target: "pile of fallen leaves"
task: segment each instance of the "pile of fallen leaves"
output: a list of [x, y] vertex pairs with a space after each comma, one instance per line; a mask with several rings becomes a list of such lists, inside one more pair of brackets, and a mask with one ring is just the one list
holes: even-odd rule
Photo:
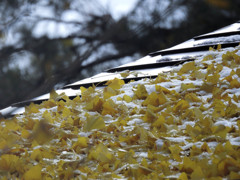
[[231, 179], [240, 179], [240, 71], [240, 47], [233, 48], [212, 50], [203, 57], [176, 67], [170, 72], [159, 74], [156, 79], [145, 79], [125, 84], [123, 80], [115, 79], [108, 82], [106, 87], [102, 89], [96, 87], [80, 88], [81, 95], [71, 100], [64, 94], [57, 95], [55, 91], [51, 92], [50, 99], [39, 105], [33, 104], [25, 108], [25, 113], [9, 119], [1, 119], [0, 134], [0, 176], [9, 179], [68, 179], [72, 178], [87, 179], [157, 179], [161, 178], [192, 179], [220, 179], [224, 178]]

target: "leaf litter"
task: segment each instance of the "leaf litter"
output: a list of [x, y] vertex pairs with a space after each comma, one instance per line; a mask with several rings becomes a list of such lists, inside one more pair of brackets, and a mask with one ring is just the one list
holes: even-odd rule
[[[98, 89], [94, 87], [80, 88], [81, 94], [72, 100], [63, 94], [58, 95], [55, 91], [51, 92], [50, 99], [39, 105], [31, 104], [25, 108], [25, 112], [10, 119], [1, 119], [0, 136], [0, 177], [7, 179], [121, 179], [209, 179], [213, 178], [240, 179], [240, 92], [240, 45], [234, 48], [222, 49], [219, 46], [216, 50], [211, 48], [205, 56], [175, 67], [169, 72], [159, 74], [156, 79], [145, 79], [125, 84], [124, 80], [116, 79], [110, 80], [104, 89]], [[124, 77], [128, 76], [129, 72], [120, 74]]]

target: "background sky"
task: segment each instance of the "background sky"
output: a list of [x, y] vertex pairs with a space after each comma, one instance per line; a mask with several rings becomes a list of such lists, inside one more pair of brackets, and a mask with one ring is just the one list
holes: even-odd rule
[[134, 5], [137, 1], [138, 0], [99, 0], [99, 2], [101, 2], [104, 6], [109, 7], [109, 8], [111, 11], [114, 17], [114, 18], [118, 18], [122, 15], [128, 12], [132, 9]]

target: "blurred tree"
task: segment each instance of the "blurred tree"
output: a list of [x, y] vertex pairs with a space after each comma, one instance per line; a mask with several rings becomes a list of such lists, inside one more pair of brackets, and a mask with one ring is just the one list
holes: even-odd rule
[[200, 34], [210, 31], [237, 21], [240, 13], [240, 3], [236, 0], [193, 0], [189, 1], [185, 0], [138, 0], [132, 11], [118, 19], [114, 19], [110, 11], [104, 7], [96, 0], [41, 0], [37, 1], [29, 0], [9, 0], [0, 2], [0, 100], [0, 109], [12, 103], [34, 97], [50, 91], [57, 84], [64, 84], [72, 82], [101, 71], [112, 66], [119, 65], [124, 57], [128, 57], [132, 59], [145, 55], [150, 52], [166, 48]]
[[180, 25], [181, 29], [183, 29], [185, 33], [183, 34], [187, 34], [191, 36], [199, 35], [207, 32], [216, 30], [217, 29], [238, 21], [240, 16], [240, 1], [238, 0], [190, 0], [192, 1], [184, 0], [180, 0], [181, 2], [180, 1], [181, 6], [186, 6], [185, 10], [186, 20], [182, 21]]

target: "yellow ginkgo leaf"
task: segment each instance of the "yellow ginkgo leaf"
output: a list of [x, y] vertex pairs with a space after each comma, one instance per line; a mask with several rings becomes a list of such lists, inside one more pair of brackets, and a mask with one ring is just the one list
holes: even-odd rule
[[128, 103], [129, 103], [133, 100], [132, 99], [130, 96], [126, 95], [124, 95], [123, 98], [123, 100], [127, 102]]
[[37, 165], [32, 167], [24, 174], [24, 179], [35, 180], [41, 180], [42, 178], [42, 171], [41, 173], [42, 169], [42, 166], [41, 165]]
[[138, 99], [145, 99], [148, 95], [148, 93], [145, 86], [142, 84], [138, 84], [136, 92], [135, 90], [134, 92]]
[[199, 166], [197, 166], [194, 170], [192, 174], [191, 175], [191, 179], [195, 179], [198, 180], [199, 179], [200, 180], [205, 178], [205, 176], [203, 172], [201, 167]]
[[107, 87], [109, 87], [115, 90], [118, 89], [119, 89], [123, 86], [122, 85], [126, 84], [125, 83], [123, 80], [116, 78], [112, 80], [110, 80], [105, 84], [109, 86]]
[[239, 88], [240, 86], [240, 82], [236, 79], [232, 79], [230, 83], [230, 87], [233, 88]]
[[1, 154], [0, 161], [0, 170], [5, 171], [9, 171], [10, 173], [16, 171], [17, 165], [18, 165], [19, 157], [15, 155], [9, 154], [3, 154], [2, 156]]
[[184, 172], [182, 172], [178, 178], [178, 180], [188, 180], [187, 174]]
[[155, 88], [157, 92], [162, 92], [166, 94], [168, 94], [172, 92], [166, 88], [159, 85], [155, 85]]
[[88, 116], [85, 124], [83, 128], [85, 131], [90, 131], [94, 129], [101, 129], [105, 127], [105, 123], [102, 117], [100, 116]]
[[79, 137], [77, 141], [74, 143], [72, 147], [75, 151], [75, 152], [79, 152], [82, 148], [84, 148], [88, 147], [88, 143], [89, 139], [86, 137]]
[[33, 136], [32, 134], [34, 140], [39, 144], [44, 144], [50, 141], [53, 137], [53, 135], [50, 129], [51, 129], [51, 125], [47, 122], [45, 121], [47, 120], [41, 120], [35, 124], [33, 132]]
[[125, 78], [129, 76], [130, 75], [130, 71], [129, 70], [125, 70], [127, 71], [124, 71], [120, 73], [121, 77]]
[[181, 100], [179, 101], [178, 101], [176, 105], [173, 107], [173, 111], [175, 112], [179, 112], [187, 109], [187, 107], [188, 109], [190, 105], [189, 104], [186, 100]]
[[92, 87], [92, 86], [87, 89], [86, 88], [81, 86], [80, 88], [81, 92], [81, 97], [82, 101], [87, 101], [91, 100], [92, 96], [93, 95], [95, 91], [95, 87]]
[[179, 71], [178, 74], [181, 75], [185, 73], [188, 73], [194, 71], [196, 68], [195, 63], [193, 60], [192, 62], [188, 62], [182, 65], [182, 67]]
[[182, 83], [181, 85], [181, 89], [182, 91], [186, 91], [190, 89], [194, 89], [195, 87], [196, 86], [192, 83], [189, 83], [185, 84], [187, 83]]
[[103, 106], [102, 115], [106, 115], [108, 114], [114, 116], [116, 116], [118, 112], [116, 108], [116, 104], [114, 103], [112, 99], [111, 99], [107, 100], [107, 101], [103, 103]]
[[104, 99], [107, 99], [111, 97], [112, 96], [114, 96], [118, 94], [118, 91], [117, 91], [112, 88], [108, 86], [104, 88], [103, 95]]
[[103, 101], [99, 96], [95, 96], [91, 101], [86, 104], [85, 109], [89, 111], [96, 111], [100, 113], [102, 111]]
[[208, 75], [206, 78], [206, 82], [210, 83], [214, 85], [218, 83], [219, 81], [220, 75], [216, 73], [212, 75]]
[[173, 145], [169, 147], [169, 149], [174, 159], [179, 162], [181, 161], [180, 155], [181, 149], [182, 151], [181, 147], [180, 147], [177, 145]]
[[197, 95], [194, 93], [187, 93], [185, 96], [185, 100], [187, 100], [189, 102], [201, 102], [201, 98], [200, 100]]
[[25, 111], [31, 114], [32, 113], [39, 113], [40, 112], [39, 109], [38, 105], [37, 105], [33, 103], [29, 104], [31, 105], [25, 107]]
[[105, 163], [110, 162], [114, 159], [113, 154], [109, 151], [107, 147], [102, 144], [98, 144], [100, 145], [97, 145], [97, 147], [91, 150], [88, 156], [89, 159], [94, 159], [101, 162]]

